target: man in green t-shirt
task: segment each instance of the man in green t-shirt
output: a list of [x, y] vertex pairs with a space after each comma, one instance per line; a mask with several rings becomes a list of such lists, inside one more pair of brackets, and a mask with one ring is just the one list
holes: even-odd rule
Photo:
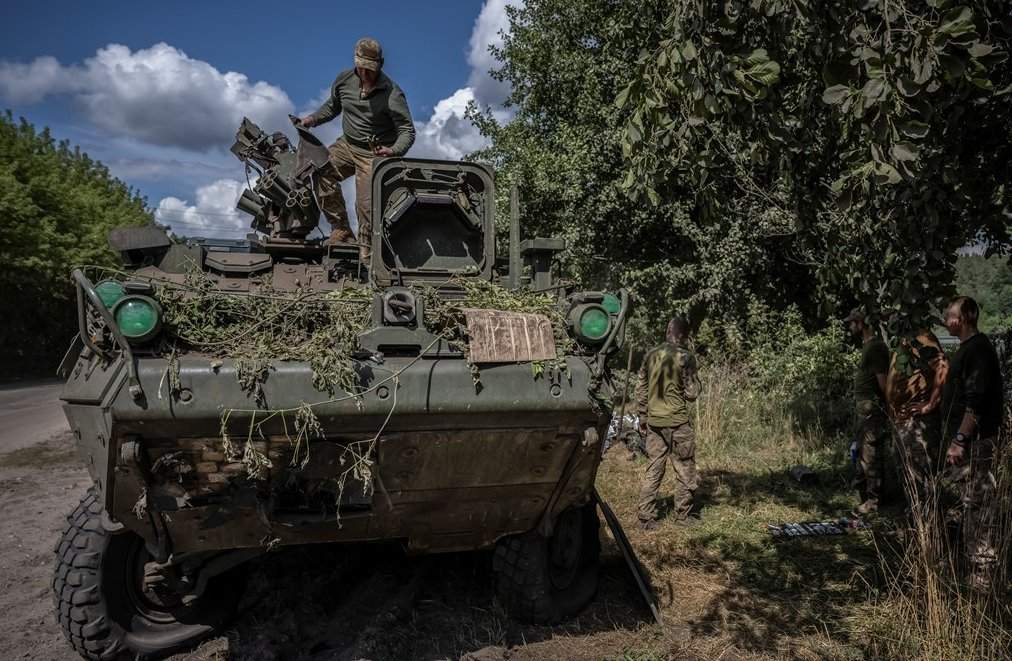
[[698, 475], [694, 459], [695, 449], [694, 433], [689, 418], [687, 404], [698, 397], [700, 388], [695, 359], [687, 347], [690, 326], [684, 317], [675, 317], [668, 323], [665, 342], [647, 353], [639, 371], [636, 392], [641, 431], [646, 437], [646, 449], [649, 460], [641, 489], [638, 516], [644, 530], [654, 529], [657, 524], [656, 497], [666, 470], [666, 463], [670, 459], [675, 474], [674, 515], [678, 521], [687, 522], [693, 505], [693, 495], [698, 485]]
[[851, 333], [862, 338], [861, 358], [854, 375], [854, 397], [856, 405], [857, 423], [856, 443], [858, 456], [857, 473], [854, 483], [861, 501], [855, 511], [859, 516], [877, 512], [882, 485], [886, 447], [889, 435], [889, 426], [884, 397], [890, 360], [889, 350], [884, 342], [866, 321], [866, 315], [857, 307], [846, 318]]
[[342, 115], [342, 135], [330, 147], [330, 166], [321, 175], [318, 182], [318, 192], [321, 209], [333, 228], [329, 242], [351, 242], [356, 239], [351, 230], [340, 182], [354, 174], [356, 185], [356, 210], [358, 221], [358, 240], [361, 261], [366, 262], [371, 252], [372, 238], [371, 201], [371, 175], [374, 158], [404, 155], [415, 141], [415, 128], [402, 89], [381, 70], [384, 62], [382, 49], [376, 39], [364, 38], [355, 43], [354, 68], [341, 72], [332, 84], [330, 95], [317, 111], [300, 119], [301, 125], [307, 128], [320, 125]]

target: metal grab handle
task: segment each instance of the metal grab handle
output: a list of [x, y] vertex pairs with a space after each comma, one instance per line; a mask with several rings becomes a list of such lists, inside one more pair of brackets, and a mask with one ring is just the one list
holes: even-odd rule
[[71, 274], [77, 289], [79, 334], [82, 340], [87, 347], [105, 360], [111, 360], [109, 352], [99, 347], [89, 334], [87, 326], [87, 308], [85, 297], [99, 312], [103, 321], [110, 331], [116, 343], [122, 352], [127, 365], [130, 395], [136, 400], [141, 398], [143, 394], [137, 375], [137, 370], [130, 345], [119, 329], [111, 313], [102, 301], [91, 282], [80, 269], [74, 269]]
[[626, 317], [630, 304], [630, 297], [626, 289], [623, 288], [619, 290], [620, 302], [620, 310], [617, 316], [616, 323], [608, 337], [598, 354], [598, 361], [594, 371], [596, 376], [600, 376], [603, 372], [608, 352], [619, 333], [624, 331]]

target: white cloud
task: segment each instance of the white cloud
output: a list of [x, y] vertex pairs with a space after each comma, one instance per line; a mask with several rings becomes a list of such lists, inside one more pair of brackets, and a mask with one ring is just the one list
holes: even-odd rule
[[522, 0], [487, 0], [477, 18], [471, 35], [468, 59], [471, 69], [468, 85], [472, 88], [474, 96], [480, 106], [501, 106], [509, 92], [508, 83], [498, 81], [492, 78], [488, 71], [500, 65], [489, 50], [490, 46], [501, 47], [503, 43], [502, 33], [508, 32], [509, 24], [506, 7], [522, 5]]
[[[211, 184], [199, 187], [195, 191], [196, 203], [191, 205], [188, 201], [169, 196], [161, 199], [154, 213], [156, 221], [169, 227], [178, 235], [185, 236], [242, 239], [251, 231], [252, 216], [236, 209], [237, 201], [247, 187], [247, 182], [230, 179], [219, 179]], [[352, 228], [357, 230], [357, 219], [354, 207], [354, 191], [355, 181], [352, 177], [342, 181], [342, 190], [346, 198]], [[325, 236], [329, 234], [329, 227], [325, 220], [321, 220], [320, 230]], [[257, 179], [253, 178], [250, 183], [255, 185]]]
[[246, 182], [227, 179], [220, 179], [210, 184], [196, 189], [196, 203], [192, 206], [187, 201], [174, 197], [165, 197], [159, 203], [154, 215], [157, 222], [167, 225], [178, 235], [223, 238], [243, 238], [250, 230], [251, 216], [235, 209], [235, 205], [246, 186]]
[[473, 102], [481, 109], [491, 108], [498, 121], [508, 121], [511, 115], [502, 106], [509, 92], [508, 85], [493, 79], [488, 72], [498, 64], [489, 50], [489, 45], [502, 46], [502, 32], [508, 31], [509, 25], [506, 7], [519, 5], [522, 0], [487, 0], [483, 6], [472, 30], [468, 59], [471, 69], [467, 85], [437, 103], [428, 121], [415, 123], [417, 136], [411, 155], [422, 157], [458, 160], [467, 154], [486, 146], [487, 142], [465, 115], [468, 103]]
[[69, 95], [82, 109], [92, 123], [116, 136], [129, 136], [149, 144], [180, 147], [197, 152], [230, 145], [243, 114], [269, 130], [284, 127], [295, 106], [282, 89], [262, 81], [253, 83], [243, 73], [221, 72], [207, 62], [191, 58], [181, 51], [165, 43], [159, 43], [150, 48], [132, 51], [124, 45], [110, 44], [79, 65], [64, 66], [51, 56], [41, 57], [28, 64], [0, 62], [0, 97], [15, 103], [34, 103], [53, 95]]

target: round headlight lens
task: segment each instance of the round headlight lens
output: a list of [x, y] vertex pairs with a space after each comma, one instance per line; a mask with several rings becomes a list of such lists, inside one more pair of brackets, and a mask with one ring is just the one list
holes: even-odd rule
[[96, 285], [95, 290], [101, 300], [106, 307], [111, 310], [114, 305], [125, 295], [125, 288], [120, 282], [113, 280], [105, 280]]
[[117, 303], [113, 312], [115, 321], [121, 333], [131, 342], [143, 342], [154, 336], [159, 331], [161, 320], [161, 312], [157, 302], [150, 298], [143, 296], [126, 296]]
[[579, 322], [580, 335], [586, 339], [594, 341], [602, 339], [606, 336], [609, 329], [610, 323], [607, 312], [601, 308], [596, 307], [589, 307], [581, 314]]

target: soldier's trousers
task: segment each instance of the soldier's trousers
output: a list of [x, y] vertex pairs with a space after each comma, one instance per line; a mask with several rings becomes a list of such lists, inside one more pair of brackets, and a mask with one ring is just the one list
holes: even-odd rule
[[998, 504], [996, 500], [996, 485], [995, 438], [983, 439], [977, 438], [970, 442], [967, 452], [969, 457], [967, 466], [969, 470], [964, 480], [961, 499], [963, 508], [962, 529], [964, 552], [973, 570], [978, 571], [989, 572], [994, 569], [997, 563], [997, 550]]
[[356, 211], [358, 223], [358, 241], [363, 259], [371, 253], [372, 230], [371, 213], [371, 175], [374, 156], [369, 150], [360, 148], [350, 144], [341, 136], [328, 149], [330, 156], [330, 167], [325, 169], [318, 178], [317, 194], [322, 211], [334, 230], [342, 229], [350, 232], [349, 216], [340, 183], [349, 176], [355, 175]]
[[853, 485], [858, 491], [862, 501], [870, 501], [877, 506], [881, 493], [885, 456], [889, 435], [889, 424], [885, 413], [877, 403], [869, 402], [859, 402], [858, 407], [859, 428], [858, 439], [858, 470]]
[[896, 419], [894, 427], [895, 434], [894, 449], [898, 467], [903, 483], [905, 495], [912, 514], [918, 517], [920, 522], [927, 524], [935, 524], [940, 510], [940, 496], [937, 479], [940, 467], [940, 444], [941, 424], [939, 415], [935, 413], [924, 416], [914, 415], [907, 419]]
[[695, 443], [693, 430], [690, 424], [686, 423], [677, 427], [660, 427], [648, 426], [646, 438], [646, 450], [649, 461], [643, 480], [638, 511], [640, 521], [653, 520], [657, 518], [656, 498], [666, 470], [666, 464], [670, 460], [674, 473], [675, 482], [674, 491], [674, 516], [682, 520], [689, 515], [693, 504], [693, 495], [698, 486], [698, 475], [695, 463]]

